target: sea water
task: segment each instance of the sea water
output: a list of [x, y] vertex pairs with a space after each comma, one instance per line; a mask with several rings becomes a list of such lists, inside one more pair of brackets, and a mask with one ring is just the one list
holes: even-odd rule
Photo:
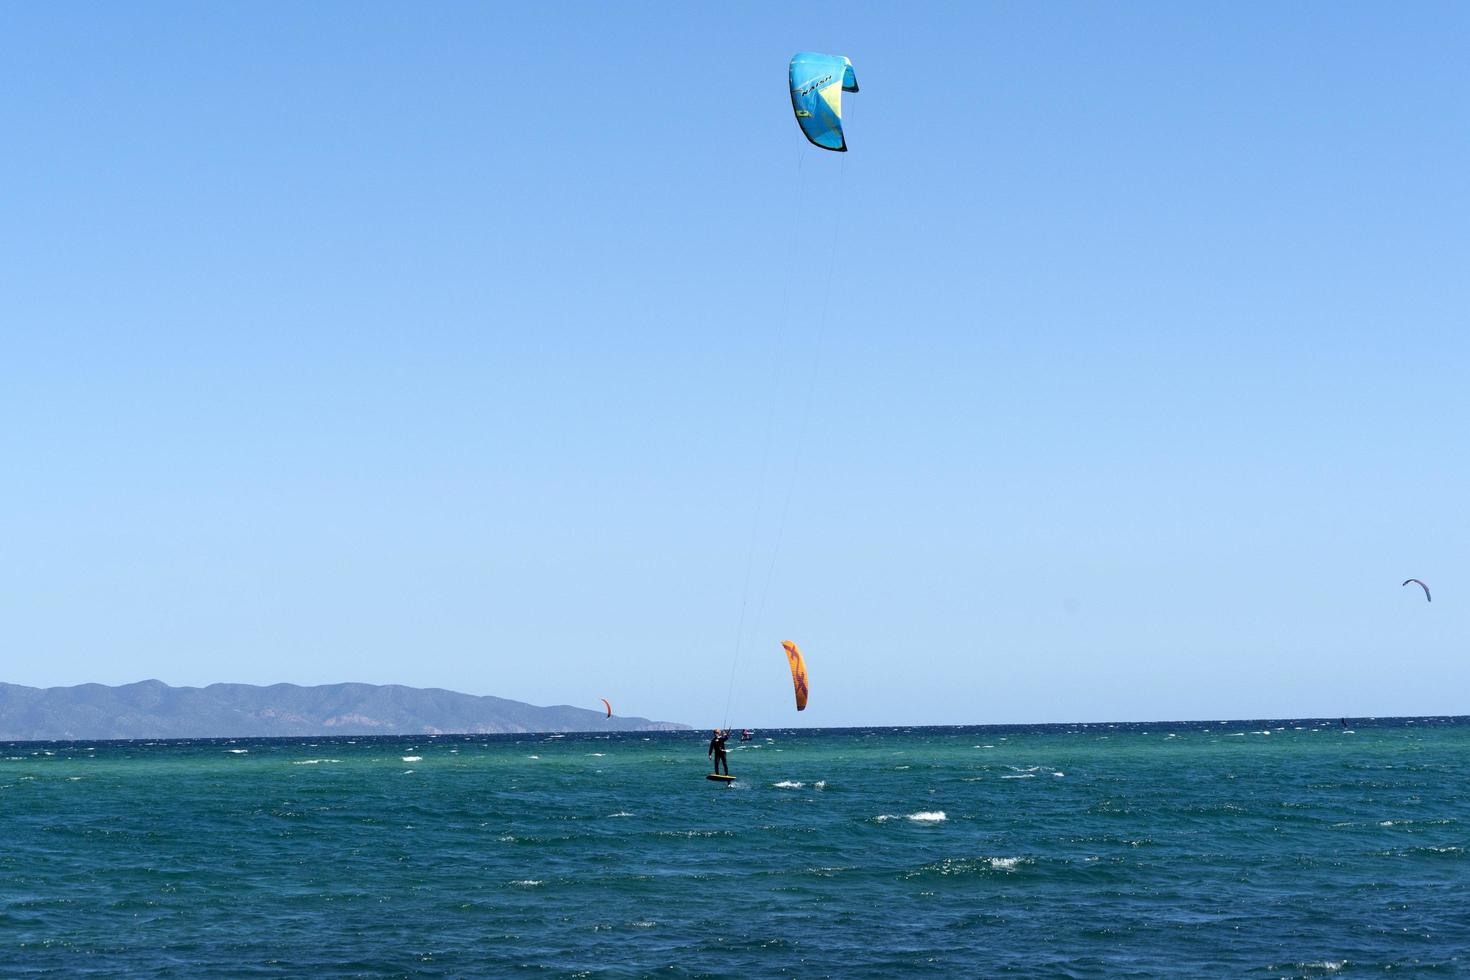
[[765, 731], [731, 750], [732, 787], [705, 781], [707, 736], [697, 733], [41, 743], [0, 745], [0, 975], [197, 976], [992, 976], [1291, 976], [1470, 972], [1470, 726], [1464, 719], [1049, 726]]

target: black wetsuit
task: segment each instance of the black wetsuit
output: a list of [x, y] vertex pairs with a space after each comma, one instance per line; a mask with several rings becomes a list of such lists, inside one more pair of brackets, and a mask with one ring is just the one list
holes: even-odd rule
[[728, 732], [712, 737], [707, 754], [713, 757], [714, 763], [714, 771], [717, 775], [723, 762], [725, 775], [729, 774], [728, 762], [725, 743], [728, 738]]

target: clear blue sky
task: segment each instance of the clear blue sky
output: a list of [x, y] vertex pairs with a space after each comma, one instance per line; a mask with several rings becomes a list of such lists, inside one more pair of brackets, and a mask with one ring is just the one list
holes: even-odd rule
[[[800, 461], [767, 602], [739, 665], [732, 723], [768, 726], [1470, 712], [1470, 339], [1470, 7], [1454, 3], [851, 5], [532, 4], [91, 4], [0, 7], [0, 677], [19, 684], [391, 681], [592, 707], [711, 725], [723, 714], [753, 527], [755, 618], [793, 461]], [[857, 69], [845, 157], [803, 148], [786, 96], [786, 61], [798, 49], [848, 54]], [[801, 641], [813, 672], [811, 709], [794, 714], [779, 640]], [[1433, 604], [1398, 583], [1411, 575], [1436, 588]], [[768, 469], [761, 479], [763, 434], [774, 403]]]

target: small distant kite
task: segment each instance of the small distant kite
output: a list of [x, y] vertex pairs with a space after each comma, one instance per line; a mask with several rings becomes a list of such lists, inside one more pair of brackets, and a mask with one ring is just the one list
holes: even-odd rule
[[607, 718], [612, 718], [612, 711], [611, 706], [607, 699], [603, 698], [600, 698], [606, 709], [606, 714]]
[[1416, 578], [1411, 578], [1406, 580], [1402, 584], [1402, 586], [1406, 586], [1412, 583], [1419, 585], [1423, 590], [1425, 595], [1426, 601], [1432, 601], [1429, 588], [1424, 582]]

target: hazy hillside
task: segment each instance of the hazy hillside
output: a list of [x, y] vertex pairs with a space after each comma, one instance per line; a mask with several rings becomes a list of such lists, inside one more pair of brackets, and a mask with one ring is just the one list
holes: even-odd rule
[[634, 717], [606, 717], [602, 711], [566, 706], [541, 707], [497, 697], [469, 695], [445, 690], [351, 683], [316, 686], [217, 684], [202, 688], [172, 687], [155, 679], [116, 687], [94, 684], [43, 689], [0, 683], [0, 740], [304, 736], [342, 734], [356, 735], [657, 730], [685, 729], [689, 726]]

